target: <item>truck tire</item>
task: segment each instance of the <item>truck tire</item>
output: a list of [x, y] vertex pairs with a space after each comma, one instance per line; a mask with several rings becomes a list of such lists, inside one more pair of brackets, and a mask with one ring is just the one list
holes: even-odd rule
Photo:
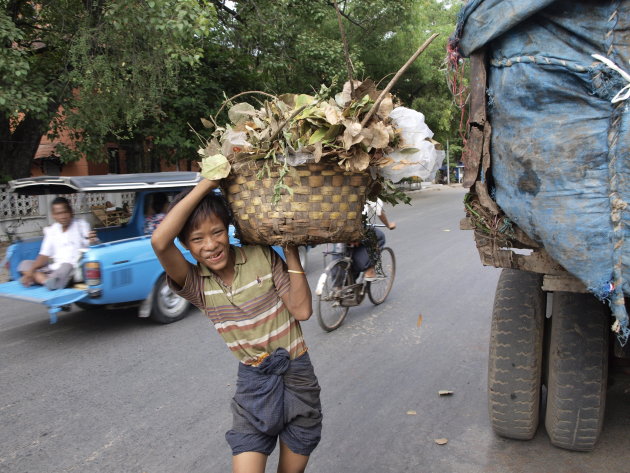
[[539, 423], [539, 416], [546, 295], [542, 289], [542, 275], [511, 269], [504, 269], [501, 274], [497, 286], [492, 315], [490, 342], [488, 376], [488, 401], [490, 421], [494, 431], [501, 436], [514, 439], [528, 440], [534, 437]]
[[189, 302], [174, 293], [169, 287], [166, 280], [166, 275], [162, 274], [156, 283], [153, 293], [153, 298], [150, 318], [156, 322], [163, 324], [168, 324], [180, 320], [186, 316], [190, 306]]
[[580, 451], [588, 451], [593, 449], [601, 432], [604, 416], [608, 368], [609, 320], [606, 307], [591, 294], [554, 293], [553, 302], [548, 368], [547, 401], [545, 425], [552, 444], [565, 449]]

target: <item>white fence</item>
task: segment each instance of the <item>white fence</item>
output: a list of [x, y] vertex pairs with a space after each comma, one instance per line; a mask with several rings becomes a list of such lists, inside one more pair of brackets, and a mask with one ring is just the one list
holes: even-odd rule
[[[21, 196], [8, 192], [8, 186], [0, 185], [0, 241], [10, 241], [16, 238], [27, 238], [37, 236], [41, 236], [43, 227], [50, 225], [53, 221], [49, 214], [50, 202], [57, 196], [53, 195], [35, 196]], [[133, 206], [135, 195], [132, 191], [125, 193], [94, 193], [72, 194], [62, 195], [69, 200], [76, 216], [86, 220], [93, 226], [98, 223], [91, 212], [91, 207], [97, 205], [104, 205], [107, 201], [117, 207], [122, 207], [124, 203], [128, 203], [130, 210]]]

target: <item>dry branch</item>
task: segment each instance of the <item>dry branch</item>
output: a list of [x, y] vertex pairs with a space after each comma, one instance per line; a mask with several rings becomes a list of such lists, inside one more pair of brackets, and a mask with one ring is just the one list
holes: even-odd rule
[[434, 32], [400, 69], [381, 93], [371, 109], [365, 116], [361, 122], [361, 126], [364, 127], [370, 119], [377, 111], [382, 101], [389, 92], [393, 86], [408, 68], [430, 44], [439, 34]]

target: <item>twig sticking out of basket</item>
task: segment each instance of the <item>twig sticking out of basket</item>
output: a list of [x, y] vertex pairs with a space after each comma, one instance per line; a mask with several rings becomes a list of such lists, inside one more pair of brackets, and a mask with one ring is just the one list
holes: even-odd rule
[[420, 47], [399, 70], [383, 90], [371, 109], [365, 116], [361, 122], [361, 126], [365, 126], [373, 115], [373, 114], [377, 112], [382, 100], [385, 98], [392, 88], [402, 75], [408, 68], [432, 42], [440, 34], [434, 33]]
[[347, 39], [345, 34], [345, 30], [343, 26], [342, 17], [339, 7], [336, 0], [333, 0], [333, 2], [336, 12], [343, 45], [344, 49], [344, 53], [348, 74], [348, 79], [350, 83], [351, 96], [354, 96], [354, 91], [353, 66], [351, 61]]

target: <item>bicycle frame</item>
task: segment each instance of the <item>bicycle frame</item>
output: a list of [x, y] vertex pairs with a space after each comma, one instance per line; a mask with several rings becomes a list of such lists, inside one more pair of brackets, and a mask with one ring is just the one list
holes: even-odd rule
[[[318, 323], [327, 332], [337, 329], [343, 322], [350, 307], [358, 306], [367, 295], [374, 306], [384, 302], [391, 289], [395, 275], [395, 257], [392, 250], [386, 246], [379, 251], [378, 259], [381, 263], [383, 254], [387, 254], [387, 273], [381, 272], [381, 279], [376, 278], [366, 281], [363, 272], [355, 272], [352, 267], [355, 254], [349, 245], [338, 243], [332, 247], [332, 251], [327, 247], [323, 254], [325, 268], [318, 281], [315, 293], [318, 297], [316, 308]], [[332, 256], [332, 261], [327, 261], [328, 256]], [[377, 273], [380, 270], [376, 266]], [[384, 285], [380, 282], [384, 280]]]
[[330, 294], [330, 299], [339, 301], [340, 305], [346, 307], [350, 307], [360, 305], [366, 295], [367, 287], [367, 282], [363, 280], [363, 271], [356, 275], [352, 269], [352, 252], [350, 247], [344, 243], [335, 243], [332, 251], [323, 251], [325, 261], [327, 256], [333, 256], [333, 260], [326, 264], [323, 272], [319, 279], [316, 290], [316, 295], [321, 295], [321, 290], [325, 280], [326, 276], [340, 260], [348, 265], [346, 270], [350, 283], [346, 284]]

